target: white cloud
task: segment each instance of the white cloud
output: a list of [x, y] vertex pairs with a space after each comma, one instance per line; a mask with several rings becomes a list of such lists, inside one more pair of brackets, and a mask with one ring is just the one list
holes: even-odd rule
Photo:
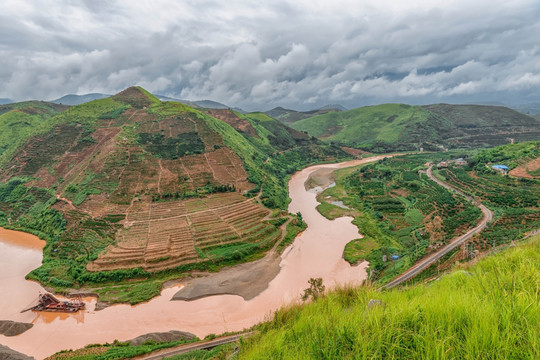
[[4, 1], [0, 18], [0, 56], [3, 62], [0, 72], [0, 96], [20, 100], [32, 98], [51, 99], [68, 93], [99, 92], [113, 93], [138, 83], [151, 91], [189, 99], [210, 99], [249, 109], [264, 109], [279, 105], [306, 107], [342, 102], [349, 106], [388, 101], [419, 102], [462, 100], [476, 97], [504, 99], [509, 95], [532, 98], [540, 93], [540, 50], [538, 46], [540, 3], [532, 0], [501, 1], [429, 0], [399, 1], [309, 0], [264, 2], [200, 0], [119, 1], [89, 0], [75, 2], [67, 0]]

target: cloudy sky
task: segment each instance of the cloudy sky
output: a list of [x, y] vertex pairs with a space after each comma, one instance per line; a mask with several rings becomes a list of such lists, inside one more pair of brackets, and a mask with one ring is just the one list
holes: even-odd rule
[[189, 0], [120, 1], [106, 0], [0, 0], [0, 96], [16, 100], [35, 99], [53, 99], [69, 93], [83, 94], [92, 92], [115, 93], [131, 85], [139, 85], [154, 93], [189, 100], [210, 99], [249, 110], [266, 110], [278, 105], [300, 109], [309, 109], [337, 102], [349, 108], [363, 105], [390, 102], [416, 103], [501, 101], [507, 103], [540, 102], [540, 0], [364, 0], [360, 1], [336, 0], [247, 1]]

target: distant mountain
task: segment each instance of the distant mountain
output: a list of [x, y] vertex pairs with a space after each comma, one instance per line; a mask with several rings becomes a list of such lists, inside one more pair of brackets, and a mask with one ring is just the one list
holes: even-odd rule
[[72, 94], [66, 95], [58, 99], [50, 101], [54, 103], [66, 105], [77, 105], [104, 98], [112, 96], [108, 94], [96, 93], [90, 93], [88, 94], [78, 95]]
[[319, 109], [308, 111], [298, 111], [290, 109], [286, 109], [282, 107], [277, 107], [265, 112], [265, 114], [281, 122], [289, 125], [297, 121], [308, 118], [314, 116], [328, 113], [333, 112], [338, 112], [345, 108], [339, 105], [328, 105], [324, 107]]
[[247, 114], [248, 112], [245, 110], [241, 108], [237, 107], [233, 107], [232, 110], [243, 114]]
[[174, 98], [169, 97], [162, 95], [155, 95], [159, 100], [164, 101], [169, 101], [178, 102], [189, 106], [194, 108], [201, 109], [229, 109], [230, 107], [224, 104], [210, 100], [201, 100], [193, 101]]
[[230, 107], [224, 104], [210, 100], [198, 100], [192, 102], [196, 104], [196, 105], [202, 108], [213, 109], [229, 109]]
[[540, 103], [528, 103], [526, 104], [517, 105], [509, 106], [509, 107], [515, 110], [525, 114], [536, 115], [540, 114]]
[[477, 102], [466, 104], [461, 104], [464, 105], [483, 105], [492, 106], [496, 106], [511, 107], [506, 104], [499, 101], [479, 101], [481, 102]]
[[163, 101], [167, 101], [176, 102], [184, 104], [193, 108], [200, 109], [201, 107], [199, 106], [194, 102], [189, 101], [180, 99], [173, 98], [161, 95], [155, 95], [159, 100]]
[[4, 98], [0, 98], [0, 105], [8, 104], [14, 102], [10, 99]]
[[369, 106], [341, 112], [334, 112], [314, 116], [292, 123], [292, 127], [316, 137], [349, 146], [377, 152], [401, 150], [427, 149], [438, 150], [442, 148], [473, 148], [499, 145], [515, 141], [534, 140], [540, 138], [540, 122], [536, 119], [505, 107], [498, 106], [437, 104], [424, 106], [413, 106], [402, 104], [384, 104], [375, 106]]
[[340, 111], [345, 111], [349, 110], [345, 107], [339, 104], [328, 104], [330, 105], [326, 105], [318, 109], [321, 110], [329, 110], [336, 109]]

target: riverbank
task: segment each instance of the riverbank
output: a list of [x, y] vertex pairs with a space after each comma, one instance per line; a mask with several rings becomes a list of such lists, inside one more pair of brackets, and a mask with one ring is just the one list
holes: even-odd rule
[[273, 319], [259, 327], [259, 332], [242, 343], [237, 359], [320, 359], [324, 358], [339, 359], [359, 358], [364, 359], [538, 359], [540, 355], [539, 328], [540, 320], [540, 306], [537, 289], [540, 276], [540, 237], [536, 236], [503, 252], [483, 258], [476, 265], [465, 264], [459, 265], [456, 270], [428, 284], [419, 284], [398, 290], [379, 291], [374, 287], [368, 286], [340, 289], [330, 292], [323, 298], [309, 304], [289, 307], [280, 310]]
[[[309, 227], [283, 253], [279, 259], [279, 272], [259, 294], [247, 301], [239, 295], [223, 295], [209, 296], [190, 301], [170, 301], [182, 285], [164, 289], [160, 296], [146, 303], [135, 306], [125, 305], [114, 305], [98, 312], [94, 311], [95, 300], [89, 303], [88, 310], [74, 314], [60, 314], [44, 319], [41, 314], [25, 313], [34, 325], [30, 330], [18, 336], [1, 339], [2, 343], [13, 349], [33, 356], [40, 359], [63, 349], [82, 347], [90, 343], [102, 343], [130, 339], [149, 332], [163, 332], [173, 330], [189, 331], [202, 339], [205, 335], [244, 330], [268, 318], [274, 311], [291, 302], [296, 302], [312, 277], [321, 277], [328, 288], [344, 284], [359, 285], [366, 277], [367, 262], [353, 267], [343, 260], [342, 255], [345, 244], [359, 236], [357, 228], [351, 222], [352, 218], [341, 218], [331, 221], [320, 215], [316, 209], [316, 193], [306, 191], [304, 184], [311, 173], [322, 168], [339, 168], [379, 160], [375, 157], [346, 163], [318, 165], [307, 168], [294, 175], [289, 182], [290, 204], [289, 211], [293, 213], [300, 212]], [[37, 251], [37, 258], [33, 260], [33, 265], [27, 265], [27, 272], [40, 263], [42, 255]], [[13, 297], [15, 304], [22, 308], [27, 304], [25, 298]], [[6, 313], [4, 308], [0, 308], [0, 319], [13, 320]], [[20, 275], [15, 281], [39, 285], [24, 280], [24, 275]], [[5, 293], [11, 292], [1, 282], [0, 289]], [[35, 289], [31, 295], [35, 298], [40, 289]], [[0, 263], [5, 262], [0, 252]], [[249, 280], [244, 285], [250, 286]], [[28, 263], [20, 259], [20, 263]]]

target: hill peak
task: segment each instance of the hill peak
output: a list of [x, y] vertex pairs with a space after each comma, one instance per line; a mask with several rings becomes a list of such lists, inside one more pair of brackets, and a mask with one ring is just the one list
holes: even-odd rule
[[124, 90], [113, 96], [114, 100], [130, 105], [136, 108], [142, 108], [150, 105], [157, 102], [160, 102], [160, 100], [149, 92], [141, 87], [137, 86], [133, 86]]

